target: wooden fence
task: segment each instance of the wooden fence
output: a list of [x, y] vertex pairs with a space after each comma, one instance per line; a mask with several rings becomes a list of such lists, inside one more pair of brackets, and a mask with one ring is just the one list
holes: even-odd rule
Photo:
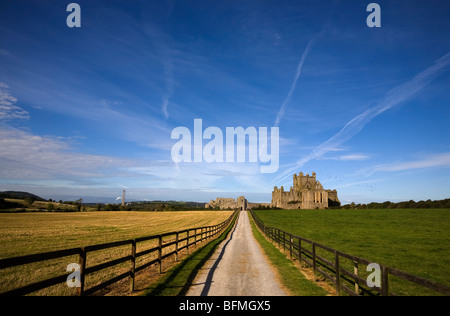
[[[352, 296], [357, 296], [366, 294], [371, 295], [394, 296], [399, 295], [391, 291], [390, 286], [390, 276], [394, 276], [404, 280], [429, 289], [440, 294], [450, 296], [450, 287], [383, 265], [377, 264], [381, 271], [381, 279], [380, 286], [375, 286], [369, 287], [367, 284], [367, 279], [361, 276], [360, 264], [367, 265], [374, 263], [366, 259], [350, 255], [310, 240], [289, 233], [274, 227], [268, 227], [255, 215], [253, 211], [250, 211], [253, 219], [259, 229], [265, 236], [270, 241], [278, 245], [279, 248], [288, 253], [291, 259], [295, 258], [300, 262], [304, 262], [312, 268], [315, 281], [319, 273], [326, 279], [330, 281], [335, 287], [336, 295], [340, 295], [342, 291]], [[346, 266], [342, 265], [342, 260], [347, 260]], [[353, 266], [353, 272], [348, 268], [349, 264]]]
[[[226, 229], [238, 212], [236, 210], [228, 219], [221, 223], [213, 226], [207, 226], [187, 229], [182, 231], [173, 232], [127, 240], [106, 243], [82, 247], [16, 257], [4, 259], [0, 259], [0, 270], [13, 267], [76, 255], [78, 256], [79, 268], [80, 284], [77, 288], [77, 295], [81, 296], [92, 294], [108, 286], [128, 277], [130, 281], [129, 286], [130, 291], [133, 291], [135, 287], [135, 277], [136, 273], [154, 264], [158, 265], [159, 273], [162, 273], [162, 261], [167, 258], [174, 255], [177, 262], [179, 252], [186, 249], [189, 254], [189, 247], [219, 234]], [[24, 295], [44, 289], [67, 281], [72, 272], [43, 280], [1, 293], [0, 296]], [[89, 288], [85, 288], [85, 280], [86, 276], [95, 272], [118, 265], [126, 262], [130, 262], [130, 268], [125, 272], [101, 283]], [[97, 251], [119, 247], [129, 246], [129, 254], [113, 260], [92, 266], [87, 267], [86, 262], [87, 254]], [[148, 241], [157, 241], [157, 245], [153, 247], [137, 252], [137, 244]], [[136, 267], [136, 259], [152, 253], [157, 253], [155, 258]], [[164, 249], [171, 249], [165, 253]]]

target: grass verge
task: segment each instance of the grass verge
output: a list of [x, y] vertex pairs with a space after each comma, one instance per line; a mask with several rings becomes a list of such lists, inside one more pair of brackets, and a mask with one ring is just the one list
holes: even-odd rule
[[252, 228], [252, 231], [255, 238], [260, 245], [270, 262], [277, 270], [283, 285], [285, 286], [292, 296], [324, 296], [329, 294], [327, 291], [312, 281], [308, 280], [303, 274], [298, 267], [281, 252], [261, 234], [254, 223], [253, 219], [249, 216]]
[[177, 265], [166, 271], [164, 276], [155, 283], [149, 286], [141, 295], [144, 296], [182, 296], [186, 294], [192, 282], [201, 268], [212, 255], [221, 242], [224, 241], [235, 224], [237, 216], [235, 217], [230, 225], [219, 237], [198, 249], [187, 257]]

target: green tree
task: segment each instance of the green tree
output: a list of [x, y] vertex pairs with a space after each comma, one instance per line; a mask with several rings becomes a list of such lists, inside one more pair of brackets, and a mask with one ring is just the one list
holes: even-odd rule
[[119, 206], [114, 204], [107, 204], [104, 208], [105, 211], [117, 211], [119, 210]]
[[31, 206], [35, 201], [35, 199], [31, 197], [26, 197], [24, 200], [24, 201], [27, 206]]
[[76, 199], [75, 204], [78, 212], [80, 212], [82, 209], [82, 205], [83, 199], [81, 198], [77, 200]]

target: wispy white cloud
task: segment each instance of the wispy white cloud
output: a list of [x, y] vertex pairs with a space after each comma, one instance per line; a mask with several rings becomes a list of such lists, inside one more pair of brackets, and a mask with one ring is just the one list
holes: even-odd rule
[[172, 98], [174, 92], [174, 88], [175, 84], [174, 85], [173, 70], [173, 63], [171, 59], [166, 55], [165, 53], [163, 58], [162, 56], [162, 63], [163, 61], [165, 79], [166, 87], [166, 91], [163, 97], [163, 102], [162, 107], [161, 109], [166, 120], [167, 118], [168, 120], [169, 116], [168, 107], [170, 103], [170, 99]]
[[296, 169], [300, 168], [310, 161], [321, 157], [328, 152], [334, 150], [350, 139], [359, 132], [373, 119], [384, 112], [396, 106], [410, 98], [430, 83], [433, 79], [447, 68], [450, 64], [450, 53], [448, 53], [436, 61], [434, 65], [417, 74], [414, 78], [398, 86], [386, 93], [384, 97], [378, 104], [355, 117], [346, 124], [341, 130], [326, 141], [318, 146], [308, 155], [297, 161], [294, 167], [285, 171], [275, 179], [275, 183], [285, 181]]
[[150, 165], [126, 168], [126, 172], [136, 173], [136, 176], [143, 176], [141, 184], [151, 187], [169, 187], [175, 189], [183, 189], [209, 191], [223, 191], [232, 188], [232, 190], [244, 190], [247, 192], [264, 192], [270, 189], [270, 185], [264, 181], [257, 163], [180, 163], [176, 164], [171, 161], [161, 161]]
[[383, 180], [377, 179], [372, 179], [368, 180], [358, 181], [353, 182], [349, 182], [341, 184], [338, 184], [332, 188], [338, 189], [337, 190], [349, 187], [356, 187], [364, 185], [368, 185], [373, 187], [374, 185]]
[[170, 36], [169, 36], [160, 29], [154, 25], [149, 23], [146, 23], [142, 30], [145, 39], [151, 42], [155, 49], [155, 55], [157, 56], [157, 60], [162, 64], [164, 77], [165, 89], [162, 99], [162, 103], [161, 110], [165, 118], [168, 119], [170, 114], [168, 109], [170, 104], [170, 99], [172, 98], [175, 88], [175, 82], [173, 74], [174, 72], [174, 59], [173, 55], [176, 54], [176, 50], [170, 48], [173, 41]]
[[168, 107], [169, 103], [170, 96], [169, 95], [165, 95], [163, 99], [162, 111], [166, 119], [170, 118], [169, 117]]
[[450, 168], [450, 153], [441, 153], [439, 154], [429, 155], [421, 159], [412, 161], [399, 161], [394, 163], [388, 164], [382, 164], [360, 170], [358, 173], [359, 175], [370, 176], [378, 172], [396, 172], [409, 170], [429, 168], [443, 167]]
[[370, 158], [370, 156], [366, 154], [358, 154], [354, 153], [356, 154], [338, 155], [340, 156], [328, 157], [321, 157], [320, 159], [326, 160], [330, 160], [349, 161], [355, 161], [366, 160]]
[[27, 111], [16, 105], [15, 105], [18, 100], [10, 94], [8, 85], [0, 81], [0, 120], [24, 119], [27, 120], [30, 118], [29, 114]]
[[[37, 67], [33, 56], [12, 60], [11, 64], [16, 70], [7, 77], [7, 83], [17, 91], [17, 97], [30, 108], [43, 110], [42, 114], [57, 113], [76, 120], [90, 121], [108, 134], [122, 140], [153, 149], [167, 149], [170, 138], [170, 129], [161, 112], [161, 104], [157, 99], [167, 100], [166, 111], [168, 116], [170, 109], [170, 100], [176, 83], [172, 78], [173, 67], [169, 64], [173, 51], [158, 49], [158, 40], [162, 39], [166, 48], [170, 43], [167, 38], [157, 37], [150, 43], [149, 38], [143, 31], [141, 22], [137, 23], [124, 23], [120, 33], [109, 32], [101, 22], [86, 39], [89, 44], [88, 54], [92, 52], [95, 56], [87, 55], [75, 62], [70, 54], [60, 53], [54, 58], [43, 58]], [[130, 16], [113, 9], [104, 8], [107, 15], [123, 21], [130, 21]], [[19, 41], [29, 47], [40, 47], [42, 43], [22, 33]], [[108, 78], [98, 75], [114, 63], [120, 64], [120, 69], [116, 67], [111, 68], [111, 73], [121, 74]], [[6, 29], [4, 37], [15, 38], [16, 32]], [[27, 114], [15, 109], [14, 115], [27, 119]], [[118, 77], [130, 79], [133, 85], [124, 84]], [[117, 62], [126, 56], [126, 62]], [[104, 42], [110, 49], [104, 50]], [[13, 116], [10, 109], [7, 117]], [[84, 59], [92, 62], [84, 63]], [[149, 44], [155, 44], [155, 49]], [[95, 135], [100, 136], [101, 132]]]
[[293, 95], [297, 85], [297, 83], [301, 74], [302, 68], [308, 54], [312, 46], [317, 39], [322, 33], [319, 33], [319, 34], [309, 41], [302, 55], [298, 65], [297, 68], [295, 76], [288, 94], [284, 101], [283, 102], [277, 114], [277, 116], [275, 122], [275, 126], [279, 126], [280, 123], [285, 114], [287, 104], [289, 103]]
[[266, 192], [271, 186], [266, 183], [257, 163], [187, 163], [175, 164], [170, 160], [157, 160], [122, 158], [112, 156], [81, 153], [73, 145], [70, 139], [38, 135], [15, 128], [3, 126], [0, 130], [0, 179], [7, 180], [20, 181], [25, 184], [47, 185], [61, 183], [68, 187], [80, 185], [84, 186], [89, 185], [97, 188], [102, 186], [124, 188], [130, 187], [155, 188], [171, 188], [179, 190], [196, 190], [205, 192], [224, 191], [231, 188], [248, 192]]
[[0, 178], [5, 179], [21, 179], [25, 180], [52, 179], [65, 179], [88, 178], [112, 176], [112, 170], [117, 174], [118, 170], [123, 167], [132, 164], [131, 160], [123, 159], [107, 156], [86, 154], [73, 152], [71, 146], [67, 143], [56, 138], [40, 136], [27, 132], [12, 128], [4, 128], [0, 130], [0, 161], [2, 168], [0, 168]]

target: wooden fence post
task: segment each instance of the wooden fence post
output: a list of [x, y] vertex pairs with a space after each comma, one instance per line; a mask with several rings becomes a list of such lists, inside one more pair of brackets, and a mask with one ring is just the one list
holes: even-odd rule
[[186, 248], [187, 246], [187, 253], [189, 256], [189, 228], [187, 231], [187, 240], [186, 238], [187, 243]]
[[160, 275], [162, 272], [162, 237], [163, 236], [159, 235], [158, 242], [159, 246], [158, 247], [158, 256], [159, 270]]
[[299, 262], [301, 265], [301, 239], [299, 236], [298, 241], [298, 252]]
[[339, 259], [339, 255], [338, 251], [335, 251], [335, 277], [336, 295], [339, 296], [340, 296], [340, 268]]
[[315, 281], [316, 279], [316, 257], [315, 244], [313, 241], [312, 246], [312, 256], [313, 272], [313, 277]]
[[289, 245], [290, 259], [294, 258], [292, 256], [292, 246], [293, 240], [292, 235], [289, 234], [289, 240], [290, 238]]
[[179, 233], [177, 230], [176, 235], [175, 250], [175, 261], [178, 262], [178, 249], [179, 237]]
[[132, 246], [131, 251], [131, 257], [130, 264], [131, 262], [130, 273], [130, 292], [133, 292], [135, 287], [135, 268], [136, 250], [136, 241], [133, 239], [131, 243]]
[[197, 228], [195, 228], [194, 231], [194, 244], [196, 247], [197, 243]]
[[384, 296], [388, 296], [390, 295], [389, 282], [389, 268], [384, 266], [382, 266], [382, 274], [381, 295]]
[[86, 252], [84, 247], [81, 247], [80, 250], [79, 260], [80, 270], [80, 287], [77, 288], [77, 295], [79, 296], [83, 296], [84, 294], [85, 281], [85, 277], [86, 257]]
[[[358, 280], [355, 277], [355, 293], [358, 295], [360, 295], [359, 284]], [[359, 272], [358, 263], [357, 261], [354, 261], [354, 274], [357, 275], [358, 275]]]

